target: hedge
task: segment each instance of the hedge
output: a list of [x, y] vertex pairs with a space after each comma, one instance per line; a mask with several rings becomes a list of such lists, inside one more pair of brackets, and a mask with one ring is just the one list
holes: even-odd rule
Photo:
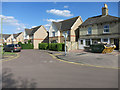
[[55, 51], [64, 51], [64, 44], [62, 43], [49, 43], [51, 44], [45, 43], [40, 43], [39, 45], [39, 49], [47, 50], [45, 49], [47, 49]]
[[23, 44], [21, 45], [22, 49], [33, 49], [34, 48], [33, 44]]
[[34, 48], [33, 44], [27, 43], [29, 44], [23, 44], [20, 42], [17, 43], [21, 46], [22, 49], [33, 49]]
[[104, 44], [92, 44], [94, 45], [90, 45], [91, 51], [91, 52], [96, 53], [102, 53], [102, 51], [103, 51], [105, 47], [104, 48]]
[[39, 45], [39, 49], [47, 50], [48, 48], [48, 43], [40, 43]]

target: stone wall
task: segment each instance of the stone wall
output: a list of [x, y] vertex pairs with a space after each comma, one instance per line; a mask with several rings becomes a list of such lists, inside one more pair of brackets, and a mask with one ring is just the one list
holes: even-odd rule
[[77, 50], [78, 48], [78, 42], [71, 42], [67, 41], [66, 44], [68, 53], [70, 50]]

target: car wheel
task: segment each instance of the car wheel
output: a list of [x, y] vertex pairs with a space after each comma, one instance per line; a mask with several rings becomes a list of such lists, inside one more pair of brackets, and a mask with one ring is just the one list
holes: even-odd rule
[[11, 50], [12, 53], [15, 51]]

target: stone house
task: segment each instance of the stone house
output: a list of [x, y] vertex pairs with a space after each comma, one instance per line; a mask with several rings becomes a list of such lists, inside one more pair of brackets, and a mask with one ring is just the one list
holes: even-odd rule
[[29, 39], [30, 41], [31, 39], [31, 43], [33, 43], [34, 47], [34, 49], [38, 49], [39, 42], [40, 43], [48, 43], [49, 41], [48, 32], [43, 25], [42, 25], [29, 29], [25, 29], [24, 34], [24, 43], [27, 43]]
[[79, 27], [82, 23], [83, 22], [80, 16], [78, 16], [73, 18], [72, 18], [58, 22], [52, 22], [49, 30], [49, 42], [52, 43], [64, 43], [65, 39], [64, 40], [63, 34], [66, 30], [68, 34], [67, 41], [74, 42], [78, 41], [79, 35], [78, 25]]
[[78, 41], [79, 45], [79, 49], [84, 49], [84, 46], [88, 46], [92, 44], [100, 42], [104, 42], [110, 44], [114, 44], [118, 47], [115, 49], [119, 49], [119, 40], [120, 32], [117, 30], [119, 30], [118, 26], [120, 25], [118, 18], [119, 19], [118, 17], [112, 16], [108, 14], [108, 7], [105, 3], [104, 6], [102, 9], [102, 15], [91, 17], [86, 20], [79, 26], [79, 36], [80, 36]]

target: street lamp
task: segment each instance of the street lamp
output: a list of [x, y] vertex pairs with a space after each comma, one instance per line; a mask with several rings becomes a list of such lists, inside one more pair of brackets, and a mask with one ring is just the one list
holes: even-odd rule
[[3, 41], [2, 28], [2, 24], [3, 18], [1, 16], [1, 57], [3, 60]]
[[65, 57], [66, 55], [66, 40], [68, 35], [68, 31], [64, 31], [63, 34], [63, 35], [65, 39]]

